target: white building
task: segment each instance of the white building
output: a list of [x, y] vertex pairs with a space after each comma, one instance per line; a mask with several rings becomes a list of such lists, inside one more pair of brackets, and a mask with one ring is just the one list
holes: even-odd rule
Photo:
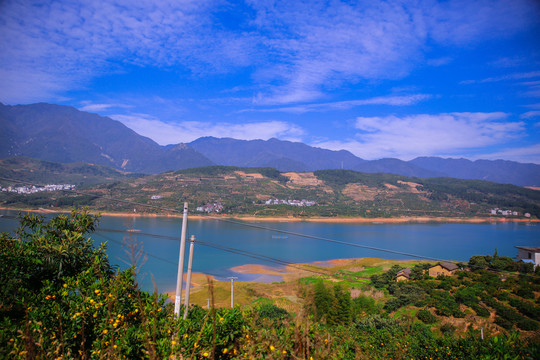
[[518, 250], [517, 260], [522, 260], [525, 262], [532, 262], [536, 268], [540, 263], [540, 247], [515, 246]]

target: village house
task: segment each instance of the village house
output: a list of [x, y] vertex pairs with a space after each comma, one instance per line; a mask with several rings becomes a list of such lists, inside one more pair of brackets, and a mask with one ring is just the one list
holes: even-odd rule
[[443, 261], [434, 266], [429, 268], [429, 276], [434, 277], [436, 277], [440, 275], [447, 276], [451, 276], [458, 268], [458, 266], [454, 264], [449, 262]]
[[540, 247], [517, 246], [515, 246], [518, 250], [517, 260], [523, 260], [521, 261], [526, 262], [533, 263], [535, 267], [536, 268], [540, 263]]
[[399, 271], [396, 275], [396, 281], [406, 281], [410, 279], [411, 270], [410, 268], [406, 268]]

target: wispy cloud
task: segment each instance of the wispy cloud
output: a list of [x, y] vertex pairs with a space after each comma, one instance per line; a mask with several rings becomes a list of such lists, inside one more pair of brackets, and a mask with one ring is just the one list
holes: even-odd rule
[[144, 135], [152, 139], [162, 145], [190, 142], [200, 137], [206, 136], [225, 137], [229, 137], [246, 140], [261, 139], [266, 140], [274, 137], [294, 141], [300, 141], [304, 133], [303, 129], [293, 124], [281, 121], [270, 121], [239, 124], [227, 123], [211, 123], [191, 121], [187, 121], [176, 123], [165, 123], [154, 117], [144, 114], [133, 114], [131, 115], [112, 115], [110, 117], [122, 123], [136, 132]]
[[[398, 79], [407, 75], [419, 64], [424, 62], [431, 42], [445, 46], [470, 44], [493, 37], [510, 35], [534, 23], [537, 9], [529, 0], [509, 1], [474, 1], [462, 0], [443, 2], [426, 0], [421, 2], [397, 1], [388, 2], [376, 1], [355, 3], [334, 1], [330, 3], [320, 2], [254, 2], [257, 13], [256, 23], [272, 35], [271, 40], [267, 40], [273, 53], [281, 60], [278, 67], [270, 67], [258, 72], [262, 79], [269, 79], [282, 83], [266, 91], [260, 92], [254, 99], [257, 104], [267, 105], [314, 101], [323, 94], [328, 83], [331, 87], [340, 83], [376, 79]], [[451, 59], [445, 58], [438, 61], [430, 59], [432, 65], [442, 65]]]
[[[3, 1], [0, 16], [0, 67], [2, 71], [1, 100], [8, 102], [50, 98], [69, 90], [82, 88], [97, 76], [121, 71], [126, 65], [151, 66], [188, 70], [192, 76], [216, 72], [248, 71], [252, 82], [258, 87], [252, 99], [257, 104], [287, 104], [311, 101], [322, 98], [330, 90], [341, 84], [377, 79], [400, 79], [430, 56], [429, 50], [432, 43], [444, 46], [476, 42], [494, 36], [506, 36], [529, 26], [537, 14], [535, 5], [529, 0], [472, 1], [460, 0], [445, 2], [430, 0], [414, 2], [404, 0], [353, 2], [342, 1], [318, 2], [257, 1], [229, 2], [221, 0], [139, 1], [135, 4], [127, 0], [93, 1], [66, 0], [59, 2], [43, 2], [35, 6], [29, 2]], [[430, 60], [433, 65], [443, 65], [449, 58]], [[222, 18], [235, 14], [241, 14], [239, 21]]]
[[108, 104], [110, 103], [102, 104], [95, 104], [90, 102], [86, 102], [83, 106], [79, 108], [79, 110], [89, 112], [99, 112], [113, 108], [129, 108], [133, 106], [122, 104]]
[[[2, 89], [10, 88], [26, 78], [29, 72], [35, 74], [34, 78], [51, 77], [54, 81], [34, 82], [34, 88], [23, 88], [30, 98], [55, 94], [62, 90], [78, 88], [94, 77], [121, 71], [125, 65], [169, 67], [180, 64], [195, 73], [203, 71], [221, 71], [251, 63], [246, 60], [251, 46], [243, 41], [242, 37], [230, 37], [227, 32], [213, 32], [211, 12], [217, 1], [209, 0], [155, 1], [142, 1], [135, 3], [123, 0], [85, 2], [73, 0], [60, 2], [47, 2], [34, 6], [26, 2], [4, 1], [0, 15], [0, 65], [4, 73]], [[25, 97], [18, 93], [5, 91], [4, 98], [16, 100]]]
[[520, 118], [525, 119], [535, 118], [540, 117], [540, 110], [536, 111], [531, 111], [524, 113], [521, 116], [520, 114]]
[[533, 71], [531, 72], [517, 73], [513, 73], [501, 76], [495, 77], [491, 77], [479, 80], [466, 80], [461, 82], [461, 84], [487, 83], [504, 81], [515, 80], [519, 80], [535, 78], [540, 77], [540, 71]]
[[395, 157], [403, 159], [410, 159], [418, 156], [435, 155], [450, 155], [498, 144], [503, 144], [508, 141], [523, 136], [525, 129], [525, 122], [508, 121], [508, 114], [499, 112], [493, 113], [471, 113], [421, 114], [400, 117], [396, 116], [376, 117], [358, 117], [355, 124], [356, 136], [346, 141], [330, 141], [318, 143], [318, 146], [333, 149], [346, 149], [363, 158], [374, 159], [385, 157]]
[[413, 105], [426, 100], [432, 98], [432, 95], [426, 94], [413, 94], [415, 95], [393, 96], [383, 96], [366, 99], [332, 102], [309, 104], [293, 106], [266, 108], [257, 108], [240, 110], [240, 112], [278, 112], [297, 113], [318, 112], [334, 110], [345, 110], [360, 106], [373, 105], [406, 106]]

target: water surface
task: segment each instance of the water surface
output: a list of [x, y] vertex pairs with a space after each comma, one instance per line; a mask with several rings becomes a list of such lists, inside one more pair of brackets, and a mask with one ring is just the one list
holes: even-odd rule
[[[362, 245], [433, 258], [466, 261], [474, 254], [492, 254], [496, 248], [499, 255], [514, 257], [518, 254], [514, 246], [540, 246], [540, 226], [526, 223], [468, 224], [443, 223], [429, 224], [346, 224], [295, 222], [265, 222], [256, 225]], [[266, 230], [257, 229], [213, 220], [189, 220], [187, 233], [202, 241], [242, 250], [289, 262], [310, 262], [344, 258], [376, 257], [390, 259], [414, 259], [404, 255], [355, 247]], [[141, 243], [148, 256], [141, 270], [143, 287], [148, 290], [153, 289], [152, 275], [160, 292], [174, 291], [179, 253], [179, 240], [158, 238], [142, 235], [146, 233], [180, 238], [182, 218], [154, 217], [113, 217], [103, 216], [100, 221], [99, 230], [122, 230], [135, 229], [134, 237]], [[235, 266], [246, 264], [276, 265], [263, 260], [213, 248], [195, 243], [193, 271], [206, 273], [222, 278], [233, 275], [243, 280], [254, 279], [251, 275], [233, 273], [230, 269]], [[96, 243], [107, 242], [110, 261], [125, 269], [128, 256], [125, 248], [121, 245], [127, 234], [97, 230], [91, 237]], [[11, 232], [17, 225], [17, 220], [0, 219], [0, 231]], [[0, 214], [16, 215], [11, 211], [0, 211]], [[187, 249], [185, 267], [187, 268]]]

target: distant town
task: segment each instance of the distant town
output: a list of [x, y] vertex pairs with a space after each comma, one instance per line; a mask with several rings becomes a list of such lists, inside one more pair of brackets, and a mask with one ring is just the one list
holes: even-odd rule
[[[300, 200], [290, 200], [274, 199], [270, 199], [265, 202], [265, 205], [285, 205], [301, 207], [305, 207], [314, 206], [318, 204], [314, 201], [304, 199]], [[221, 202], [216, 202], [214, 203], [210, 203], [203, 206], [200, 206], [195, 209], [199, 212], [214, 213], [218, 213], [222, 212], [224, 208]], [[154, 199], [154, 197], [151, 198]]]
[[[521, 214], [516, 211], [499, 209], [500, 208], [495, 208], [490, 210], [490, 214], [492, 215], [511, 216], [518, 216]], [[530, 218], [532, 214], [528, 213], [524, 213], [523, 216], [527, 218]]]
[[313, 206], [317, 204], [315, 201], [307, 200], [304, 199], [300, 200], [284, 200], [274, 199], [270, 199], [265, 202], [265, 205], [288, 205], [301, 207], [306, 206]]
[[21, 194], [31, 194], [41, 192], [47, 192], [67, 190], [73, 190], [75, 187], [75, 185], [69, 184], [48, 184], [42, 187], [30, 186], [26, 186], [14, 187], [10, 186], [5, 188], [1, 188], [0, 191]]

